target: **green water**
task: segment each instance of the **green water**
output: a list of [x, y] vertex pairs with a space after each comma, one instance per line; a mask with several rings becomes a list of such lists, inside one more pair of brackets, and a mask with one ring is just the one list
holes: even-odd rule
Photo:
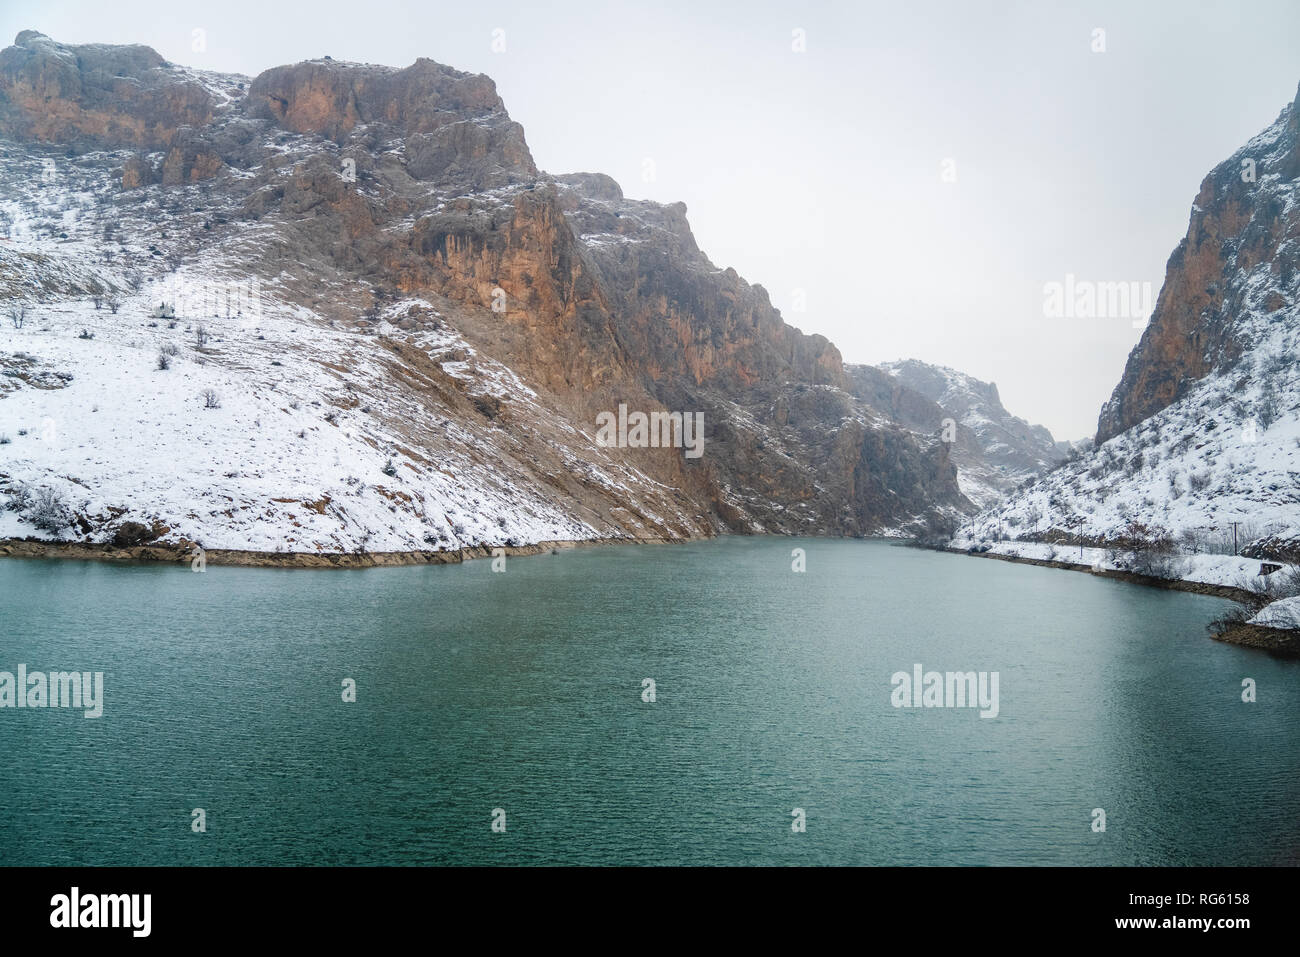
[[[1078, 574], [859, 541], [736, 538], [681, 546], [589, 548], [492, 564], [337, 571], [173, 567], [0, 560], [0, 669], [104, 671], [104, 716], [57, 709], [0, 709], [0, 863], [7, 864], [1280, 864], [1300, 859], [1300, 675], [1296, 665], [1208, 640], [1204, 626], [1225, 604], [1212, 598], [1125, 585]], [[1000, 714], [985, 720], [972, 708], [893, 708], [891, 676], [918, 663], [935, 670], [998, 672]], [[807, 572], [791, 572], [793, 547], [807, 550]], [[1257, 681], [1258, 702], [1242, 703], [1241, 682]], [[207, 833], [192, 832], [192, 809], [206, 810]], [[1106, 810], [1107, 831], [1092, 831], [1092, 809]], [[657, 701], [642, 701], [642, 679], [654, 678]], [[792, 831], [792, 809], [805, 809], [806, 832]], [[357, 701], [343, 701], [343, 679], [356, 680]], [[505, 833], [492, 830], [494, 808], [505, 810]]]

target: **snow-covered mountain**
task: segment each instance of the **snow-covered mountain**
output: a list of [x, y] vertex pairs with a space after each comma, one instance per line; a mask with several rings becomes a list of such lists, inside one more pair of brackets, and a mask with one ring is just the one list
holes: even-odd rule
[[1300, 108], [1292, 101], [1275, 122], [1208, 174], [1194, 202], [1187, 234], [1169, 259], [1166, 279], [1152, 319], [1129, 358], [1122, 379], [1100, 414], [1096, 446], [998, 506], [985, 510], [959, 532], [958, 544], [1002, 536], [1106, 543], [1140, 541], [1170, 542], [1190, 551], [1223, 550], [1254, 541], [1253, 554], [1295, 560], [1300, 532]]
[[883, 363], [882, 368], [901, 383], [934, 401], [956, 425], [956, 435], [952, 457], [958, 468], [958, 480], [964, 494], [979, 506], [989, 506], [1026, 481], [1048, 471], [1065, 458], [1066, 454], [1045, 427], [1031, 424], [1007, 411], [1002, 403], [996, 386], [950, 368], [914, 360]]
[[[693, 241], [683, 205], [629, 201], [607, 176], [540, 172], [490, 80], [421, 59], [405, 70], [324, 59], [273, 69], [253, 78], [180, 68], [144, 46], [66, 45], [24, 30], [0, 61], [0, 536], [295, 552], [450, 550], [469, 546], [596, 538], [678, 539], [730, 530], [844, 534], [904, 534], [968, 512], [946, 442], [928, 429], [909, 428], [858, 396], [833, 344], [786, 325], [762, 288], [712, 264]], [[600, 437], [599, 417], [622, 411], [663, 417], [663, 443]], [[704, 455], [690, 455], [672, 417], [704, 416]]]

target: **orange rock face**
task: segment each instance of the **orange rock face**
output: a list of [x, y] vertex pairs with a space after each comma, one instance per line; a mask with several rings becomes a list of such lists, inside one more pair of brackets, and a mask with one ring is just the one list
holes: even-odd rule
[[[1247, 308], [1275, 311], [1290, 303], [1284, 291], [1300, 262], [1300, 211], [1280, 199], [1271, 184], [1291, 182], [1300, 174], [1300, 114], [1294, 101], [1277, 121], [1278, 136], [1254, 141], [1215, 169], [1204, 180], [1195, 200], [1187, 233], [1168, 260], [1166, 278], [1150, 322], [1128, 360], [1121, 381], [1100, 414], [1096, 439], [1099, 444], [1140, 422], [1183, 397], [1193, 384], [1215, 369], [1231, 365], [1243, 349], [1236, 336], [1239, 318]], [[1262, 264], [1268, 264], [1271, 285], [1260, 304], [1249, 296], [1244, 279]]]
[[422, 58], [410, 67], [400, 70], [379, 66], [346, 64], [330, 60], [308, 62], [270, 69], [255, 79], [248, 92], [254, 114], [272, 117], [279, 125], [299, 133], [318, 133], [339, 142], [361, 124], [381, 121], [402, 127], [410, 133], [428, 133], [453, 120], [458, 111], [500, 110], [504, 108], [492, 82], [488, 77], [463, 73]]
[[203, 86], [176, 73], [155, 51], [143, 46], [110, 47], [101, 45], [66, 46], [33, 31], [23, 31], [12, 46], [0, 52], [0, 134], [18, 139], [103, 148], [161, 148], [167, 146], [179, 127], [204, 125], [212, 119], [213, 99]]

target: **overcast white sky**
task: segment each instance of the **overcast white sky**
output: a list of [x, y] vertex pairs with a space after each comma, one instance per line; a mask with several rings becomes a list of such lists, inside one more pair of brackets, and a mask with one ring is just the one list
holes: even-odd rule
[[[615, 176], [630, 197], [686, 202], [696, 238], [713, 261], [765, 286], [789, 323], [832, 338], [849, 362], [914, 357], [951, 366], [998, 384], [1006, 407], [1067, 439], [1089, 435], [1139, 333], [1129, 318], [1046, 319], [1043, 286], [1071, 274], [1081, 280], [1151, 282], [1153, 301], [1203, 175], [1276, 117], [1300, 84], [1300, 4], [1293, 0], [1046, 3], [983, 2], [857, 3], [801, 2], [454, 2], [227, 0], [194, 3], [154, 0], [3, 0], [0, 38], [31, 27], [65, 42], [142, 42], [174, 62], [253, 75], [273, 65], [321, 56], [406, 66], [420, 55], [494, 78], [512, 116], [523, 124], [538, 166], [555, 173], [594, 169]], [[1105, 29], [1105, 53], [1092, 53], [1095, 28]], [[792, 50], [793, 30], [805, 31], [806, 52]], [[194, 51], [193, 30], [205, 30], [206, 50]], [[504, 31], [505, 51], [493, 51], [494, 29]], [[796, 311], [796, 290], [803, 290], [807, 308]], [[950, 158], [956, 182], [941, 176]]]

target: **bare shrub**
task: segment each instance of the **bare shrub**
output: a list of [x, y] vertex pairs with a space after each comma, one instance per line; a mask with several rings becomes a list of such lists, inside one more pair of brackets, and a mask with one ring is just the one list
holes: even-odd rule
[[18, 484], [9, 491], [9, 500], [5, 506], [6, 510], [21, 513], [25, 512], [30, 507], [32, 495], [30, 488], [23, 484]]
[[1287, 598], [1300, 596], [1300, 569], [1290, 568], [1276, 571], [1269, 575], [1253, 576], [1245, 581], [1244, 588], [1252, 594], [1250, 601], [1257, 610], [1272, 602]]
[[1162, 579], [1180, 579], [1186, 568], [1186, 561], [1178, 556], [1172, 550], [1140, 549], [1134, 553], [1133, 570], [1139, 574]]
[[1276, 571], [1270, 575], [1259, 575], [1237, 579], [1237, 587], [1247, 593], [1247, 597], [1233, 605], [1223, 614], [1211, 621], [1206, 628], [1213, 634], [1220, 634], [1236, 626], [1244, 624], [1268, 604], [1282, 599], [1300, 596], [1300, 569], [1290, 568]]
[[1257, 611], [1244, 603], [1234, 603], [1222, 614], [1210, 621], [1207, 625], [1207, 630], [1214, 634], [1221, 634], [1237, 626], [1245, 624]]
[[1185, 491], [1180, 481], [1181, 473], [1179, 470], [1172, 470], [1169, 475], [1168, 479], [1169, 483], [1169, 493], [1172, 499], [1177, 500], [1183, 495]]
[[71, 523], [71, 513], [59, 495], [49, 488], [41, 488], [31, 495], [25, 514], [28, 520], [38, 529], [54, 534], [60, 532]]
[[1281, 413], [1279, 393], [1275, 381], [1270, 380], [1261, 393], [1260, 399], [1254, 406], [1254, 412], [1261, 428], [1267, 430], [1279, 417]]
[[202, 391], [201, 396], [204, 401], [204, 409], [219, 409], [221, 406], [219, 394], [214, 390], [209, 388]]

